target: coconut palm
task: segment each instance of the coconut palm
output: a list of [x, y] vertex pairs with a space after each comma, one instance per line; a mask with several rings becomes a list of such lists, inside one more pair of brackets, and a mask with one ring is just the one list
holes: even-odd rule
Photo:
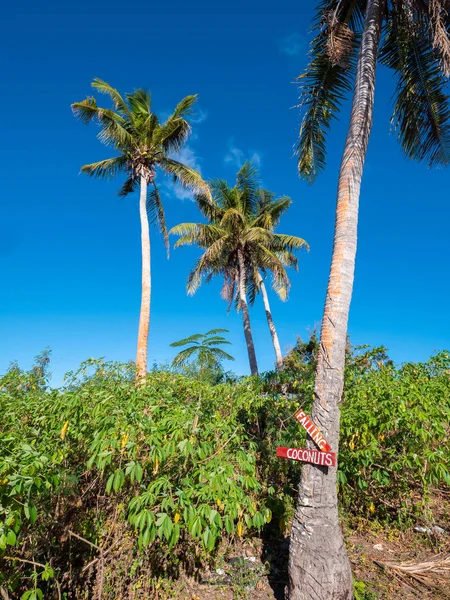
[[[406, 156], [433, 165], [448, 164], [450, 153], [450, 113], [445, 86], [450, 71], [449, 0], [323, 0], [320, 5], [316, 22], [317, 35], [311, 46], [311, 62], [300, 79], [301, 89], [300, 103], [305, 111], [300, 130], [298, 150], [300, 175], [312, 181], [325, 164], [327, 131], [343, 100], [354, 86], [350, 122], [339, 174], [333, 254], [321, 330], [315, 381], [315, 398], [312, 409], [312, 420], [318, 424], [334, 451], [338, 451], [340, 413], [339, 406], [342, 397], [348, 316], [354, 277], [360, 185], [372, 122], [376, 68], [379, 61], [392, 70], [397, 81], [392, 122]], [[338, 521], [336, 485], [336, 470], [306, 466], [302, 469], [298, 506], [293, 520], [289, 568], [290, 600], [345, 600], [353, 597], [351, 571]]]
[[[248, 283], [250, 304], [254, 303], [257, 293], [261, 293], [267, 321], [275, 352], [277, 369], [281, 370], [283, 366], [283, 359], [278, 336], [273, 319], [269, 299], [264, 281], [268, 275], [267, 269], [255, 263], [253, 268], [249, 270], [249, 279]], [[263, 189], [259, 189], [259, 200], [256, 212], [258, 216], [257, 225], [273, 233], [279, 222], [281, 217], [291, 206], [292, 200], [286, 196], [277, 199], [273, 193]], [[291, 267], [298, 271], [298, 260], [294, 253], [285, 247], [285, 239], [274, 236], [271, 240], [270, 248], [280, 260], [285, 268]], [[290, 281], [286, 271], [280, 270], [281, 277], [273, 280], [273, 288], [282, 301], [286, 301], [290, 287]], [[299, 237], [297, 250], [302, 247], [309, 249], [308, 244]]]
[[136, 362], [138, 382], [142, 382], [147, 372], [147, 351], [150, 320], [151, 277], [149, 215], [158, 223], [168, 249], [168, 238], [163, 209], [159, 192], [155, 182], [157, 166], [164, 173], [188, 188], [208, 195], [208, 188], [197, 171], [173, 158], [173, 154], [180, 150], [190, 134], [191, 129], [187, 119], [197, 98], [195, 95], [185, 97], [176, 107], [173, 114], [162, 124], [151, 108], [151, 97], [147, 91], [139, 89], [122, 97], [118, 91], [100, 79], [94, 79], [92, 86], [95, 90], [110, 96], [114, 109], [99, 107], [94, 97], [88, 97], [83, 101], [72, 104], [73, 113], [85, 124], [95, 120], [100, 126], [99, 140], [116, 151], [117, 155], [101, 161], [83, 166], [80, 171], [92, 177], [103, 178], [112, 178], [121, 173], [125, 173], [126, 178], [119, 192], [119, 196], [126, 196], [139, 188], [140, 192], [139, 210], [140, 214], [142, 254], [142, 291]]
[[197, 199], [199, 208], [209, 222], [205, 224], [199, 223], [183, 223], [173, 228], [170, 233], [179, 235], [180, 239], [176, 242], [175, 247], [195, 244], [206, 250], [188, 277], [188, 293], [195, 293], [205, 275], [208, 282], [215, 274], [224, 277], [222, 296], [230, 305], [236, 298], [238, 310], [241, 310], [251, 372], [255, 375], [258, 371], [249, 313], [247, 291], [251, 291], [251, 302], [259, 289], [264, 290], [266, 297], [266, 313], [271, 331], [278, 347], [280, 364], [282, 359], [264, 284], [261, 274], [272, 273], [274, 288], [282, 298], [286, 296], [289, 284], [285, 266], [296, 266], [295, 251], [307, 244], [299, 237], [273, 233], [272, 229], [278, 222], [281, 215], [292, 202], [286, 196], [273, 201], [273, 196], [260, 188], [255, 167], [250, 163], [245, 163], [237, 174], [235, 187], [231, 188], [224, 180], [218, 180], [211, 183], [212, 201], [199, 195]]

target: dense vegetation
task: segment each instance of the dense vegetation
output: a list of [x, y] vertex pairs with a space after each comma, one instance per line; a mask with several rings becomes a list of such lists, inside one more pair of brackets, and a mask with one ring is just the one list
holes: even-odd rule
[[[135, 388], [133, 366], [89, 360], [76, 373], [69, 374], [62, 389], [49, 389], [47, 380], [48, 356], [42, 355], [29, 373], [14, 365], [0, 380], [0, 584], [2, 592], [14, 598], [88, 598], [102, 585], [103, 598], [153, 597], [161, 571], [174, 577], [183, 569], [193, 573], [225, 546], [251, 536], [284, 536], [289, 530], [301, 465], [275, 458], [276, 445], [296, 446], [304, 443], [304, 434], [292, 416], [300, 404], [307, 409], [311, 406], [317, 341], [313, 336], [307, 344], [299, 342], [287, 358], [284, 372], [238, 379], [223, 375], [218, 384], [191, 369], [189, 375], [159, 368], [148, 375], [146, 387]], [[450, 485], [449, 417], [450, 413], [450, 352], [438, 353], [425, 363], [394, 366], [383, 349], [348, 348], [338, 478], [342, 509], [348, 514], [404, 524], [420, 514], [423, 521], [432, 488]]]

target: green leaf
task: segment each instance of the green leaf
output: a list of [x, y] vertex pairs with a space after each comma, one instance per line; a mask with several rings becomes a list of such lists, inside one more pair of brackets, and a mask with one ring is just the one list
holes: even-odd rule
[[115, 475], [115, 473], [112, 473], [109, 477], [106, 484], [106, 493], [109, 494], [111, 493], [112, 487], [114, 481]]
[[231, 518], [231, 517], [227, 515], [224, 519], [225, 527], [226, 530], [229, 535], [231, 535], [234, 531], [235, 527], [234, 526], [234, 522]]
[[16, 535], [12, 529], [11, 529], [7, 532], [6, 537], [6, 541], [8, 545], [13, 546], [16, 544]]

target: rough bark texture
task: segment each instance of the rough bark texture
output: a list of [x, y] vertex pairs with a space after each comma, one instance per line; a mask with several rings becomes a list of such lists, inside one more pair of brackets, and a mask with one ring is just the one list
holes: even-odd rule
[[[314, 423], [318, 425], [335, 452], [338, 452], [340, 412], [339, 406], [343, 389], [348, 315], [352, 293], [357, 237], [358, 205], [362, 173], [372, 121], [376, 67], [384, 0], [368, 0], [356, 76], [350, 124], [341, 165], [339, 178], [333, 253], [322, 325], [315, 384], [315, 397], [311, 416]], [[353, 598], [351, 567], [347, 556], [339, 523], [337, 505], [336, 469], [306, 465], [302, 469], [298, 504], [292, 525], [289, 566], [289, 600], [348, 600]], [[312, 449], [315, 445], [309, 438], [307, 445]]]
[[144, 381], [147, 373], [148, 338], [150, 322], [151, 275], [150, 260], [150, 241], [149, 226], [147, 210], [147, 180], [145, 176], [141, 174], [140, 183], [140, 201], [139, 205], [141, 229], [142, 265], [142, 285], [141, 304], [138, 335], [136, 362], [136, 383], [140, 384]]
[[243, 254], [241, 250], [238, 251], [239, 271], [239, 293], [240, 307], [242, 314], [245, 338], [247, 347], [251, 373], [253, 375], [258, 374], [258, 370], [256, 356], [250, 323], [250, 319], [246, 294], [246, 289], [245, 266]]
[[272, 339], [276, 358], [277, 369], [281, 370], [283, 366], [283, 360], [279, 341], [276, 329], [273, 320], [272, 316], [268, 297], [266, 289], [262, 277], [258, 272], [258, 281], [261, 291], [268, 325]]

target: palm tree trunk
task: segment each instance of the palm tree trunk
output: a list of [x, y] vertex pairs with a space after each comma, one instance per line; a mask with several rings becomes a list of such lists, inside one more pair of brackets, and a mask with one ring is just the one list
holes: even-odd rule
[[147, 210], [147, 179], [143, 173], [140, 178], [140, 201], [139, 208], [140, 212], [141, 234], [142, 262], [142, 283], [141, 304], [138, 335], [136, 362], [136, 383], [141, 384], [145, 381], [147, 370], [148, 338], [150, 322], [151, 275], [150, 256], [150, 238], [148, 217]]
[[251, 330], [250, 319], [246, 294], [245, 267], [243, 255], [241, 250], [238, 251], [239, 271], [239, 292], [240, 306], [242, 314], [244, 330], [251, 372], [252, 375], [258, 374], [258, 369], [254, 345], [253, 338]]
[[273, 344], [276, 357], [277, 370], [281, 370], [283, 366], [283, 360], [279, 341], [276, 329], [273, 320], [271, 310], [267, 293], [263, 280], [259, 272], [257, 272], [258, 283], [260, 287], [263, 299], [264, 306], [268, 325], [272, 339]]
[[[336, 453], [338, 450], [341, 400], [343, 388], [348, 316], [352, 292], [357, 239], [357, 228], [360, 185], [372, 122], [376, 68], [382, 18], [385, 0], [368, 0], [358, 62], [349, 128], [340, 169], [332, 261], [322, 324], [315, 381], [315, 397], [311, 415], [313, 422], [318, 425]], [[289, 600], [348, 600], [353, 598], [351, 569], [338, 519], [336, 469], [306, 465], [302, 469], [298, 503], [292, 526], [289, 565]], [[309, 448], [315, 447], [310, 438], [307, 443]]]

